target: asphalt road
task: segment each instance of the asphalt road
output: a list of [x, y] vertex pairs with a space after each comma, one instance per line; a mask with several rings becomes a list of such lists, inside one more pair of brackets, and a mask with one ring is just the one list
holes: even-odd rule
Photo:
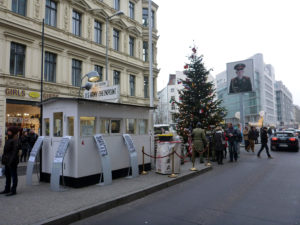
[[82, 225], [90, 225], [94, 224], [101, 225], [141, 225], [145, 224], [152, 225], [193, 225], [197, 224], [206, 225], [293, 225], [300, 224], [300, 153], [290, 152], [271, 152], [273, 159], [268, 159], [265, 152], [262, 152], [261, 158], [257, 158], [256, 154], [248, 153], [241, 149], [240, 160], [237, 162], [230, 163], [225, 160], [225, 164], [221, 166], [215, 164], [212, 171], [199, 176], [195, 178], [153, 194], [141, 199], [105, 212], [78, 222], [73, 224]]

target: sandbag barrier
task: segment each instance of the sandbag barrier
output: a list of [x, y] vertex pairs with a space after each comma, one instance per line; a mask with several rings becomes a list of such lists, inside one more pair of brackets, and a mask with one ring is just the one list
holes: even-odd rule
[[[143, 157], [142, 160], [142, 165], [143, 169], [141, 173], [142, 175], [146, 175], [148, 173], [145, 171], [145, 167], [144, 163], [145, 159], [145, 155], [151, 158], [155, 159], [159, 159], [169, 157], [171, 156], [172, 162], [172, 171], [171, 175], [168, 176], [171, 178], [176, 178], [177, 176], [174, 172], [174, 155], [175, 155], [181, 159], [185, 160], [190, 154], [191, 157], [192, 153], [190, 152], [186, 152], [188, 153], [184, 156], [179, 155], [175, 150], [174, 146], [172, 149], [172, 152], [164, 156], [153, 156], [144, 152], [144, 145], [142, 148]], [[209, 146], [207, 146], [203, 151], [199, 151], [193, 148], [193, 151], [197, 151], [199, 154], [203, 154], [204, 152], [208, 151], [207, 158], [206, 166], [211, 166], [211, 164], [209, 161]], [[197, 171], [197, 170], [194, 165], [195, 165], [195, 160], [193, 160], [193, 167], [189, 170], [193, 171]], [[185, 161], [183, 162], [187, 162], [189, 161]]]

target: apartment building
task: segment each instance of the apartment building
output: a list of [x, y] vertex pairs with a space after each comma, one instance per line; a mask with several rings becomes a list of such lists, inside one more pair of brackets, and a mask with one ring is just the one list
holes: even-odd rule
[[[39, 128], [40, 109], [38, 104], [41, 99], [41, 76], [43, 76], [43, 99], [59, 96], [64, 97], [77, 97], [82, 82], [81, 78], [88, 72], [96, 70], [100, 75], [100, 81], [108, 81], [108, 85], [119, 85], [120, 91], [120, 103], [139, 105], [149, 105], [149, 68], [148, 39], [149, 35], [148, 22], [148, 1], [143, 0], [14, 0], [0, 0], [0, 127], [0, 138], [3, 144], [6, 127], [13, 124], [23, 128], [31, 128], [38, 132]], [[151, 16], [153, 31], [152, 35], [154, 92], [156, 94], [156, 80], [159, 71], [157, 67], [157, 14], [158, 6], [152, 1]], [[45, 22], [44, 34], [44, 66], [42, 71], [42, 30], [43, 18]], [[108, 48], [108, 76], [106, 80], [106, 48]], [[109, 39], [106, 47], [106, 35]], [[120, 10], [124, 13], [116, 15]]]

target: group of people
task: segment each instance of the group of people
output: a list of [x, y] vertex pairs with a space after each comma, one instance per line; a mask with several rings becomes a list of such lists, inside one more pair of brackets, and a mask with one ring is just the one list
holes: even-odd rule
[[[1, 160], [2, 166], [3, 164], [2, 171], [4, 168], [4, 172], [6, 179], [5, 188], [0, 194], [5, 194], [8, 196], [16, 195], [16, 191], [18, 183], [17, 167], [20, 161], [24, 160], [24, 163], [27, 159], [27, 155], [29, 156], [31, 150], [38, 136], [33, 130], [27, 131], [29, 130], [20, 130], [16, 127], [9, 127], [7, 130], [7, 138], [5, 142], [3, 154]], [[19, 151], [22, 150], [21, 156], [19, 156]]]
[[[250, 129], [247, 126], [243, 131], [243, 135], [241, 132], [240, 125], [236, 128], [233, 127], [232, 123], [228, 123], [227, 128], [223, 130], [219, 125], [214, 131], [210, 130], [206, 132], [201, 128], [201, 124], [202, 123], [198, 122], [195, 129], [193, 129], [191, 135], [193, 142], [193, 146], [192, 159], [194, 163], [196, 151], [198, 152], [200, 157], [200, 163], [204, 162], [203, 158], [203, 154], [208, 148], [213, 161], [217, 161], [218, 164], [223, 164], [223, 159], [226, 158], [227, 152], [227, 147], [229, 152], [229, 162], [233, 162], [238, 160], [239, 156], [241, 143], [244, 136], [245, 149], [248, 153], [250, 150], [255, 154], [255, 145], [258, 141], [259, 133], [256, 128], [252, 126]], [[269, 132], [267, 127], [263, 127], [260, 132], [261, 143], [261, 147], [258, 153], [257, 152], [257, 157], [260, 157], [261, 152], [265, 149], [267, 154], [269, 158], [272, 158], [269, 152], [268, 142], [268, 138]]]

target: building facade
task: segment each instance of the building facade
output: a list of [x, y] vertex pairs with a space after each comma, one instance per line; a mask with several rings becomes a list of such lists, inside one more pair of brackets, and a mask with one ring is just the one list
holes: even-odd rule
[[175, 75], [174, 73], [169, 75], [169, 80], [167, 86], [160, 91], [159, 91], [157, 95], [159, 100], [157, 108], [155, 111], [155, 123], [158, 124], [172, 124], [176, 123], [175, 120], [174, 115], [178, 112], [178, 108], [174, 101], [179, 102], [179, 95], [178, 91], [184, 88], [180, 80], [184, 80], [186, 79], [186, 75], [184, 75], [182, 71], [176, 71]]
[[[106, 47], [108, 47], [108, 85], [119, 85], [120, 91], [120, 103], [139, 105], [149, 105], [149, 86], [148, 39], [149, 35], [148, 22], [148, 1], [144, 0], [15, 0], [1, 0], [0, 5], [0, 102], [0, 139], [4, 140], [5, 128], [13, 124], [23, 128], [31, 128], [38, 132], [39, 126], [40, 109], [37, 104], [41, 99], [41, 74], [43, 70], [43, 99], [59, 96], [64, 97], [73, 97], [78, 96], [82, 75], [94, 70], [98, 71], [102, 82], [106, 80], [105, 72], [106, 68]], [[156, 94], [156, 80], [159, 70], [157, 69], [156, 44], [158, 40], [157, 21], [157, 12], [158, 6], [152, 1], [152, 13], [151, 18], [153, 26], [153, 31], [152, 35], [154, 91]], [[42, 20], [45, 19], [44, 58], [44, 69], [41, 71], [42, 28]], [[108, 46], [106, 46], [106, 19], [108, 19]], [[123, 15], [113, 15], [122, 10]], [[155, 103], [157, 103], [155, 95], [154, 97]]]
[[[263, 56], [262, 54], [257, 54], [250, 58], [254, 61], [254, 92], [245, 93], [243, 94], [244, 106], [245, 123], [257, 123], [260, 118], [260, 112], [263, 111], [265, 112], [264, 120], [264, 124], [272, 125], [276, 125], [277, 118], [276, 105], [276, 99], [274, 87], [275, 81], [275, 74], [272, 65], [264, 63]], [[227, 85], [227, 76], [226, 71], [216, 75], [217, 94], [218, 98], [223, 100], [222, 106], [223, 106], [227, 109], [228, 113], [225, 119], [227, 122], [231, 122], [235, 124], [239, 123], [239, 119], [235, 117], [236, 112], [240, 112], [239, 94], [229, 95]]]
[[[174, 73], [169, 75], [169, 80], [167, 86], [160, 91], [159, 91], [157, 95], [159, 100], [157, 108], [155, 111], [155, 123], [158, 124], [174, 124], [176, 123], [175, 118], [175, 114], [180, 112], [177, 106], [174, 102], [180, 102], [179, 93], [178, 91], [184, 88], [183, 83], [182, 85], [181, 80], [185, 80], [186, 79], [186, 75], [181, 71], [176, 71], [175, 75]], [[208, 78], [208, 82], [213, 82], [215, 83], [213, 76], [209, 75]]]
[[300, 107], [298, 105], [294, 105], [294, 110], [295, 124], [297, 126], [294, 126], [298, 129], [299, 129], [300, 121]]
[[289, 127], [294, 125], [295, 119], [294, 111], [293, 98], [291, 93], [288, 89], [282, 82], [283, 81], [276, 81], [275, 84], [276, 97], [277, 113], [278, 126], [283, 127]]

